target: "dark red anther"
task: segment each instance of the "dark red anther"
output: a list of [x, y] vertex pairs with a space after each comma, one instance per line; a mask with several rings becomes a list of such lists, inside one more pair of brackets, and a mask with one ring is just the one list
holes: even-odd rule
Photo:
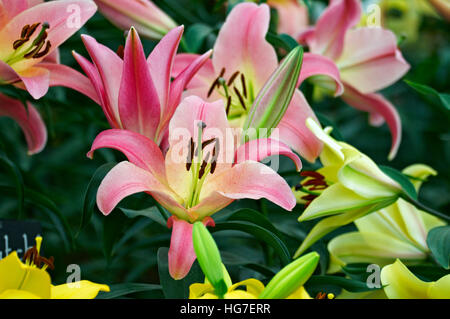
[[232, 100], [231, 96], [228, 96], [227, 100], [226, 113], [227, 117], [229, 114]]
[[245, 102], [240, 92], [238, 92], [240, 91], [235, 88], [237, 87], [233, 87], [234, 91], [238, 97], [238, 98], [240, 102], [240, 103], [244, 109], [245, 111], [246, 109]]
[[236, 78], [240, 73], [241, 72], [237, 71], [236, 72], [232, 74], [232, 75], [227, 83], [228, 87], [229, 85], [230, 87]]
[[247, 90], [245, 76], [242, 72], [241, 77], [241, 81], [243, 89], [243, 94], [246, 99], [247, 97]]
[[306, 177], [310, 177], [318, 179], [322, 179], [322, 180], [326, 178], [321, 174], [317, 172], [313, 171], [303, 171], [299, 174], [302, 176]]

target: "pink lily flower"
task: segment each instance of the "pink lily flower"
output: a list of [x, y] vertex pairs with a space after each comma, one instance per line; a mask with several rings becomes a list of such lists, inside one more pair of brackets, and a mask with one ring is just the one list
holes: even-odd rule
[[138, 34], [133, 27], [129, 32], [123, 54], [123, 59], [115, 52], [100, 44], [93, 37], [82, 35], [83, 41], [92, 59], [92, 63], [74, 51], [73, 55], [89, 78], [96, 92], [97, 99], [95, 99], [101, 106], [111, 127], [118, 129], [125, 129], [142, 134], [160, 145], [166, 136], [170, 120], [181, 100], [183, 90], [194, 75], [207, 60], [211, 54], [210, 51], [192, 61], [171, 82], [171, 72], [174, 59], [184, 28], [180, 26], [170, 31], [157, 45], [147, 60]]
[[[66, 85], [65, 79], [70, 76], [74, 81], [76, 88], [89, 94], [95, 93], [89, 87], [88, 83], [80, 73], [65, 66], [59, 64], [58, 46], [75, 33], [96, 11], [96, 4], [91, 1], [79, 0], [43, 2], [42, 0], [1, 0], [0, 5], [0, 85], [10, 84], [28, 91], [34, 99], [39, 99], [47, 93], [49, 86]], [[28, 110], [19, 102], [0, 94], [0, 115], [11, 117], [16, 120], [24, 131], [28, 145], [30, 155], [42, 150], [46, 143], [47, 135], [45, 125], [38, 112], [32, 104], [28, 103]]]
[[388, 159], [395, 158], [401, 139], [401, 121], [397, 111], [393, 105], [380, 94], [374, 93], [394, 83], [407, 73], [410, 66], [404, 59], [397, 45], [397, 39], [391, 31], [378, 27], [369, 27], [353, 28], [360, 22], [362, 11], [360, 0], [330, 0], [329, 5], [320, 17], [316, 26], [302, 33], [298, 38], [299, 42], [308, 44], [311, 52], [322, 55], [331, 59], [335, 62], [340, 71], [340, 75], [345, 87], [342, 97], [345, 102], [358, 109], [369, 112], [371, 125], [378, 126], [386, 122], [390, 129], [392, 136], [392, 144]]
[[265, 198], [287, 210], [292, 210], [295, 205], [295, 198], [287, 182], [272, 169], [258, 161], [268, 156], [281, 154], [289, 157], [301, 170], [301, 161], [286, 145], [275, 140], [267, 139], [254, 140], [239, 147], [235, 142], [236, 136], [229, 126], [223, 102], [219, 101], [208, 103], [195, 96], [189, 96], [179, 105], [170, 123], [169, 149], [165, 155], [154, 141], [142, 135], [126, 130], [113, 129], [104, 131], [97, 136], [88, 155], [91, 158], [95, 150], [106, 147], [118, 150], [125, 154], [129, 161], [120, 162], [106, 176], [99, 187], [97, 195], [97, 206], [104, 215], [108, 215], [123, 198], [135, 193], [146, 192], [152, 196], [173, 215], [167, 225], [173, 228], [169, 254], [169, 269], [173, 278], [180, 279], [187, 275], [196, 257], [192, 245], [192, 222], [201, 221], [206, 225], [214, 224], [209, 217], [235, 200], [245, 198], [256, 199]]
[[94, 0], [99, 7], [99, 11], [113, 23], [123, 30], [129, 30], [132, 26], [135, 27], [139, 34], [150, 39], [160, 39], [172, 29], [176, 27], [177, 25], [171, 18], [151, 1], [147, 0]]
[[[220, 31], [213, 49], [213, 58], [207, 61], [187, 87], [186, 95], [196, 95], [213, 102], [221, 98], [226, 106], [228, 118], [233, 127], [242, 127], [257, 95], [271, 75], [277, 68], [279, 64], [275, 49], [264, 39], [269, 28], [270, 16], [270, 10], [267, 4], [242, 3], [235, 6], [228, 16]], [[309, 161], [313, 162], [321, 152], [322, 144], [305, 126], [306, 118], [311, 117], [317, 119], [300, 90], [296, 89], [291, 102], [282, 120], [278, 125], [279, 139], [291, 147]], [[298, 85], [308, 77], [316, 75], [325, 75], [335, 80], [336, 94], [341, 94], [343, 90], [339, 77], [339, 71], [331, 60], [323, 56], [306, 53], [303, 56], [303, 62]], [[179, 54], [176, 58], [173, 73], [176, 77], [190, 63], [199, 57], [194, 54]], [[222, 77], [223, 83], [218, 82]]]
[[268, 0], [267, 3], [269, 6], [276, 9], [278, 13], [278, 33], [284, 33], [290, 35], [294, 37], [298, 36], [301, 32], [308, 28], [308, 10], [306, 6], [302, 4], [297, 0]]

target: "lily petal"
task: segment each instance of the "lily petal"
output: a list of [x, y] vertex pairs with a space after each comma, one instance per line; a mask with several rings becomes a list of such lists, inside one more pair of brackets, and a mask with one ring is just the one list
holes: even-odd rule
[[183, 25], [172, 30], [165, 36], [161, 40], [155, 47], [147, 60], [148, 65], [156, 90], [158, 94], [162, 112], [164, 114], [168, 105], [172, 66], [184, 29]]
[[241, 3], [235, 7], [230, 13], [220, 31], [214, 47], [213, 62], [215, 70], [219, 73], [222, 68], [226, 69], [225, 77], [231, 76], [235, 71], [239, 71], [243, 73], [247, 76], [251, 77], [255, 92], [259, 91], [271, 74], [278, 67], [278, 62], [275, 50], [265, 39], [269, 26], [270, 14], [270, 9], [266, 4], [258, 5], [251, 3]]
[[308, 9], [304, 4], [300, 4], [297, 0], [271, 0], [267, 1], [268, 5], [276, 9], [278, 13], [278, 33], [283, 33], [288, 34], [294, 37], [302, 31], [308, 27]]
[[298, 82], [298, 87], [305, 80], [310, 77], [319, 75], [323, 75], [328, 77], [335, 82], [335, 91], [334, 89], [335, 96], [341, 96], [344, 92], [344, 86], [340, 78], [340, 72], [336, 64], [330, 59], [326, 57], [316, 54], [310, 53], [305, 53], [303, 57], [303, 63]]
[[0, 94], [0, 116], [7, 116], [13, 118], [23, 130], [28, 146], [28, 154], [30, 155], [38, 153], [45, 147], [47, 139], [47, 131], [44, 123], [39, 113], [31, 103], [27, 103], [27, 110], [20, 101], [13, 99], [2, 94]]
[[216, 192], [231, 199], [241, 199], [245, 198], [254, 199], [258, 199], [265, 198], [288, 211], [292, 210], [296, 204], [295, 198], [289, 186], [283, 178], [272, 169], [265, 165], [257, 162], [247, 161], [242, 163], [238, 164], [205, 182], [205, 186], [201, 189], [200, 202], [214, 192]]
[[[168, 228], [173, 228], [172, 233], [170, 247], [168, 255], [169, 261], [169, 274], [176, 280], [183, 279], [189, 272], [196, 258], [196, 257], [193, 245], [192, 234], [193, 225], [185, 220], [181, 220], [174, 216], [171, 216], [168, 221]], [[208, 217], [203, 220], [203, 224], [206, 226], [215, 226], [213, 219]]]
[[306, 126], [306, 119], [310, 117], [318, 121], [314, 113], [302, 93], [297, 89], [292, 100], [283, 118], [277, 127], [279, 131], [279, 139], [283, 142], [288, 145], [305, 159], [311, 162], [314, 162], [321, 152], [322, 148], [322, 143]]
[[308, 43], [311, 49], [311, 52], [321, 54], [333, 59], [338, 58], [343, 51], [345, 35], [349, 29], [357, 25], [360, 20], [362, 9], [361, 2], [358, 0], [331, 0], [329, 5], [317, 22], [312, 40]]
[[264, 159], [270, 156], [278, 155], [282, 155], [286, 156], [292, 160], [296, 164], [297, 171], [301, 171], [302, 165], [300, 158], [294, 153], [291, 150], [287, 145], [282, 142], [273, 139], [267, 138], [269, 139], [261, 139], [253, 140], [242, 145], [237, 149], [236, 154], [236, 158], [235, 163], [238, 164], [249, 160], [259, 162]]
[[381, 116], [386, 122], [391, 132], [392, 140], [391, 148], [389, 154], [388, 159], [392, 160], [396, 155], [401, 142], [402, 132], [402, 128], [400, 116], [394, 106], [380, 94], [363, 94], [352, 87], [346, 84], [344, 94], [342, 99], [351, 106], [363, 111], [369, 112], [370, 116]]
[[173, 199], [177, 196], [165, 185], [149, 172], [129, 162], [124, 161], [115, 166], [106, 176], [103, 180], [98, 189], [97, 196], [97, 204], [100, 210], [104, 215], [108, 215], [122, 199], [130, 195], [141, 192], [151, 192], [155, 199], [163, 201], [166, 208], [176, 207], [174, 210], [178, 211], [180, 205]]
[[123, 62], [121, 58], [114, 52], [105, 46], [99, 43], [93, 38], [87, 35], [81, 35], [82, 39], [88, 52], [92, 59], [97, 69], [104, 88], [105, 96], [106, 108], [109, 109], [109, 113], [114, 115], [117, 123], [121, 128], [118, 103], [121, 80], [122, 80]]
[[86, 280], [75, 282], [51, 287], [51, 299], [93, 299], [97, 296], [100, 291], [109, 292], [110, 288], [106, 285], [94, 283]]
[[101, 132], [95, 139], [87, 156], [92, 159], [94, 151], [101, 148], [110, 148], [118, 150], [126, 156], [130, 162], [139, 167], [149, 171], [159, 179], [161, 180], [165, 179], [165, 170], [164, 157], [158, 146], [150, 139], [140, 134], [131, 131], [118, 129], [109, 129]]
[[79, 72], [67, 66], [59, 64], [51, 63], [40, 63], [38, 67], [46, 69], [50, 72], [50, 87], [57, 86], [61, 86], [70, 88], [75, 90], [85, 95], [91, 99], [98, 104], [100, 104], [100, 100], [96, 91], [93, 87], [91, 81], [87, 77], [83, 75]]
[[39, 99], [45, 95], [48, 91], [49, 86], [50, 82], [50, 73], [47, 69], [39, 67], [32, 67], [18, 73], [19, 76], [25, 86], [26, 89], [35, 100]]
[[337, 61], [341, 74], [342, 80], [362, 93], [372, 93], [382, 89], [394, 83], [406, 74], [410, 67], [403, 57], [400, 51], [397, 47], [397, 38], [391, 31], [380, 28], [360, 28], [348, 31], [346, 35], [344, 49], [341, 56]]
[[145, 135], [154, 141], [160, 119], [161, 109], [157, 92], [152, 79], [147, 63], [141, 41], [135, 29], [131, 28], [125, 46], [123, 71], [119, 97], [119, 112], [122, 125], [127, 129]]

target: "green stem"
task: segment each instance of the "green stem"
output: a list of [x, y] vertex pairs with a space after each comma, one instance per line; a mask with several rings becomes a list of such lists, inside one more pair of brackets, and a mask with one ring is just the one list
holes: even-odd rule
[[416, 200], [406, 195], [403, 195], [402, 198], [415, 206], [419, 209], [424, 211], [445, 221], [448, 223], [450, 223], [450, 216], [447, 215], [428, 207]]

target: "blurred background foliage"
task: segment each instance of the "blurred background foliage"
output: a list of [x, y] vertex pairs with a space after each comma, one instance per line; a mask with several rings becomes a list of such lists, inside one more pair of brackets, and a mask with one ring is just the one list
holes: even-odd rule
[[[101, 179], [113, 163], [123, 159], [120, 154], [111, 150], [98, 150], [93, 161], [85, 157], [96, 135], [109, 127], [100, 107], [84, 96], [65, 88], [51, 88], [46, 97], [36, 103], [47, 125], [49, 133], [48, 146], [39, 154], [28, 157], [22, 132], [14, 122], [7, 118], [0, 118], [0, 218], [38, 220], [43, 228], [45, 254], [55, 256], [56, 269], [52, 273], [53, 283], [64, 283], [67, 277], [66, 266], [73, 263], [81, 266], [83, 279], [115, 285], [116, 294], [138, 297], [186, 297], [188, 282], [203, 280], [196, 265], [187, 279], [176, 283], [167, 276], [167, 251], [158, 247], [169, 247], [170, 231], [165, 225], [166, 212], [145, 194], [133, 196], [124, 201], [110, 216], [104, 217], [95, 206], [95, 193]], [[386, 159], [391, 142], [387, 125], [377, 128], [369, 126], [367, 114], [357, 111], [338, 99], [328, 98], [314, 100], [308, 83], [302, 88], [313, 108], [324, 121], [332, 124], [343, 139], [363, 151], [378, 163], [401, 169], [413, 163], [425, 163], [440, 172], [423, 185], [420, 197], [424, 203], [447, 214], [450, 210], [450, 113], [438, 101], [424, 97], [402, 80], [382, 92], [398, 108], [403, 124], [403, 139], [397, 156], [391, 163]], [[221, 251], [225, 263], [235, 282], [250, 276], [264, 280], [271, 277], [292, 255], [314, 222], [298, 224], [297, 219], [303, 209], [300, 204], [290, 213], [264, 200], [258, 201], [242, 200], [214, 215], [217, 226], [211, 229]], [[437, 15], [412, 4], [420, 1], [406, 1], [410, 6], [382, 0], [383, 24], [391, 26], [398, 36], [401, 50], [412, 67], [405, 79], [431, 87], [442, 94], [450, 90], [450, 47], [448, 23]], [[177, 22], [185, 25], [184, 51], [201, 53], [212, 47], [219, 29], [231, 7], [239, 1], [212, 0], [161, 0], [155, 2]], [[124, 43], [124, 32], [117, 29], [98, 13], [61, 48], [62, 63], [80, 70], [71, 54], [72, 49], [88, 57], [79, 35], [87, 33], [114, 50]], [[320, 279], [327, 267], [326, 242], [336, 234], [352, 230], [355, 226], [349, 225], [329, 235], [313, 246], [321, 255], [320, 268], [309, 284], [312, 291], [338, 291], [340, 286], [359, 291], [356, 282], [328, 281], [326, 287]], [[300, 180], [291, 162], [283, 159], [280, 172], [292, 186]], [[327, 6], [327, 1], [308, 0], [312, 21]], [[148, 55], [156, 42], [145, 40], [144, 46]], [[306, 170], [316, 167], [304, 161]], [[365, 5], [378, 1], [364, 1]]]

